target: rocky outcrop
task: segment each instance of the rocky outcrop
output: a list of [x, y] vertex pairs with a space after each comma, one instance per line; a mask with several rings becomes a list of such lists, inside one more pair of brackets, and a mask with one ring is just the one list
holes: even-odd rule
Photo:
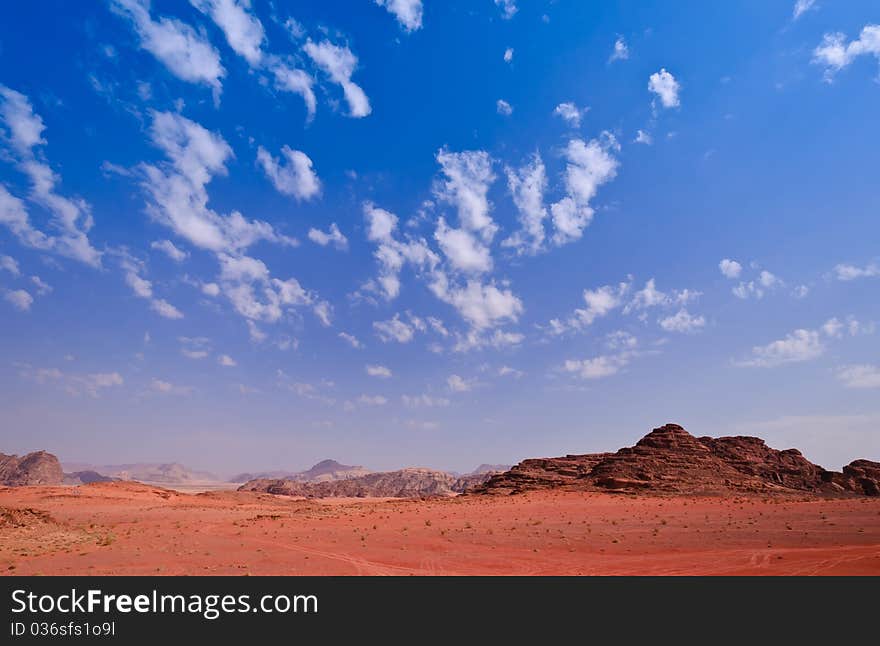
[[239, 491], [247, 491], [312, 498], [341, 497], [382, 497], [411, 498], [441, 496], [448, 496], [463, 492], [485, 481], [488, 475], [480, 474], [457, 477], [445, 472], [422, 468], [409, 468], [396, 471], [370, 473], [366, 475], [344, 479], [313, 482], [306, 482], [288, 479], [255, 479], [240, 486]]
[[0, 485], [9, 486], [48, 485], [60, 485], [63, 481], [63, 472], [57, 457], [44, 451], [37, 451], [21, 457], [14, 455], [7, 455], [0, 453]]
[[289, 480], [299, 482], [321, 482], [347, 479], [364, 476], [372, 472], [361, 466], [354, 466], [342, 464], [334, 460], [328, 459], [317, 463], [308, 470], [292, 473], [279, 471], [254, 473], [244, 473], [238, 474], [229, 479], [229, 482], [247, 482], [258, 479], [267, 480]]
[[880, 463], [857, 459], [840, 472], [832, 472], [810, 462], [796, 449], [779, 450], [768, 447], [761, 438], [747, 437], [696, 438], [679, 425], [667, 424], [652, 431], [632, 447], [622, 448], [615, 453], [593, 454], [525, 460], [508, 471], [491, 477], [484, 484], [473, 489], [474, 493], [495, 494], [516, 493], [532, 490], [563, 488], [583, 490], [637, 492], [698, 495], [735, 492], [768, 494], [797, 492], [815, 494], [880, 495]]

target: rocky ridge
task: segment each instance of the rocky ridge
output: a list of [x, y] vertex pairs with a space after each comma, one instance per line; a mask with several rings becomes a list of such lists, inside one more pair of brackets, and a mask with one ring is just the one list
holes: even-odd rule
[[632, 447], [625, 447], [616, 452], [524, 460], [506, 472], [491, 477], [471, 491], [480, 494], [510, 494], [533, 490], [562, 488], [580, 490], [640, 492], [665, 494], [780, 493], [804, 493], [830, 495], [880, 495], [880, 463], [858, 459], [839, 472], [829, 471], [809, 461], [796, 449], [779, 450], [768, 447], [762, 438], [740, 436], [715, 438], [693, 436], [677, 424], [667, 424], [652, 431]]

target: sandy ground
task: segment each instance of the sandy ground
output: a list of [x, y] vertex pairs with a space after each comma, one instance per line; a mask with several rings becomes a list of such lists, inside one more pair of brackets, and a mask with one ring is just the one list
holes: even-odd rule
[[74, 487], [29, 487], [0, 489], [0, 574], [57, 574], [446, 575], [552, 575], [791, 574], [880, 575], [880, 499], [665, 498], [555, 492], [506, 497], [469, 497], [424, 501], [386, 500], [334, 500], [310, 501], [252, 493], [214, 492], [192, 495], [128, 482]]

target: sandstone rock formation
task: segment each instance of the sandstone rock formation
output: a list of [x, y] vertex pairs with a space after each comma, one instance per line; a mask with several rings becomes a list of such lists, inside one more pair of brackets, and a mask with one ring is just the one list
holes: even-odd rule
[[0, 453], [0, 485], [9, 486], [44, 485], [60, 485], [63, 481], [63, 472], [57, 457], [44, 451], [37, 451], [21, 457], [14, 455], [7, 455]]
[[390, 472], [378, 472], [351, 478], [310, 482], [287, 479], [255, 479], [240, 486], [239, 491], [248, 491], [313, 498], [336, 497], [394, 497], [403, 498], [445, 496], [463, 492], [485, 481], [490, 475], [482, 474], [457, 477], [445, 472], [424, 468], [409, 468]]
[[538, 489], [562, 488], [602, 491], [638, 491], [663, 494], [774, 493], [804, 493], [834, 495], [880, 495], [880, 463], [858, 459], [839, 472], [828, 471], [804, 458], [797, 449], [779, 450], [768, 447], [761, 438], [749, 437], [695, 438], [679, 425], [668, 424], [653, 430], [633, 447], [622, 448], [615, 453], [590, 454], [525, 460], [506, 472], [491, 477], [484, 484], [473, 489], [473, 493], [496, 494], [515, 493]]

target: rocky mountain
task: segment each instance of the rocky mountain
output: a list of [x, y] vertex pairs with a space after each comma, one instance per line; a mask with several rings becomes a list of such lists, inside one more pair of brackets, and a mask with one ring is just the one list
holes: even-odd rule
[[334, 460], [327, 459], [317, 463], [308, 470], [292, 473], [280, 471], [253, 473], [242, 473], [230, 478], [228, 482], [247, 482], [258, 479], [267, 480], [287, 480], [299, 482], [325, 482], [360, 477], [372, 472], [361, 466], [354, 466], [342, 464]]
[[484, 484], [472, 489], [475, 494], [506, 494], [534, 490], [559, 488], [602, 491], [637, 491], [666, 494], [711, 494], [737, 492], [766, 494], [795, 492], [831, 495], [880, 495], [880, 463], [858, 459], [839, 472], [829, 471], [810, 462], [796, 449], [778, 450], [767, 446], [763, 439], [752, 437], [694, 437], [679, 425], [667, 424], [652, 431], [632, 447], [623, 448], [614, 453], [603, 453], [525, 460], [504, 473], [492, 476]]
[[179, 484], [190, 484], [206, 482], [216, 482], [220, 480], [217, 476], [211, 473], [194, 470], [178, 463], [140, 463], [109, 465], [95, 465], [76, 463], [65, 463], [69, 473], [81, 473], [92, 472], [109, 479], [135, 481], [147, 483], [172, 485]]
[[511, 467], [511, 465], [492, 464], [482, 464], [472, 471], [471, 471], [469, 475], [476, 475], [489, 473], [490, 474], [507, 472]]
[[44, 485], [60, 485], [63, 481], [63, 472], [57, 457], [44, 451], [37, 451], [20, 457], [15, 455], [7, 455], [0, 453], [0, 485], [9, 486]]
[[445, 496], [461, 493], [485, 481], [490, 476], [483, 474], [471, 475], [458, 477], [445, 472], [424, 468], [409, 468], [390, 472], [377, 472], [343, 479], [308, 482], [288, 479], [255, 479], [240, 486], [239, 491], [248, 491], [313, 498], [336, 497], [392, 497], [403, 498]]

